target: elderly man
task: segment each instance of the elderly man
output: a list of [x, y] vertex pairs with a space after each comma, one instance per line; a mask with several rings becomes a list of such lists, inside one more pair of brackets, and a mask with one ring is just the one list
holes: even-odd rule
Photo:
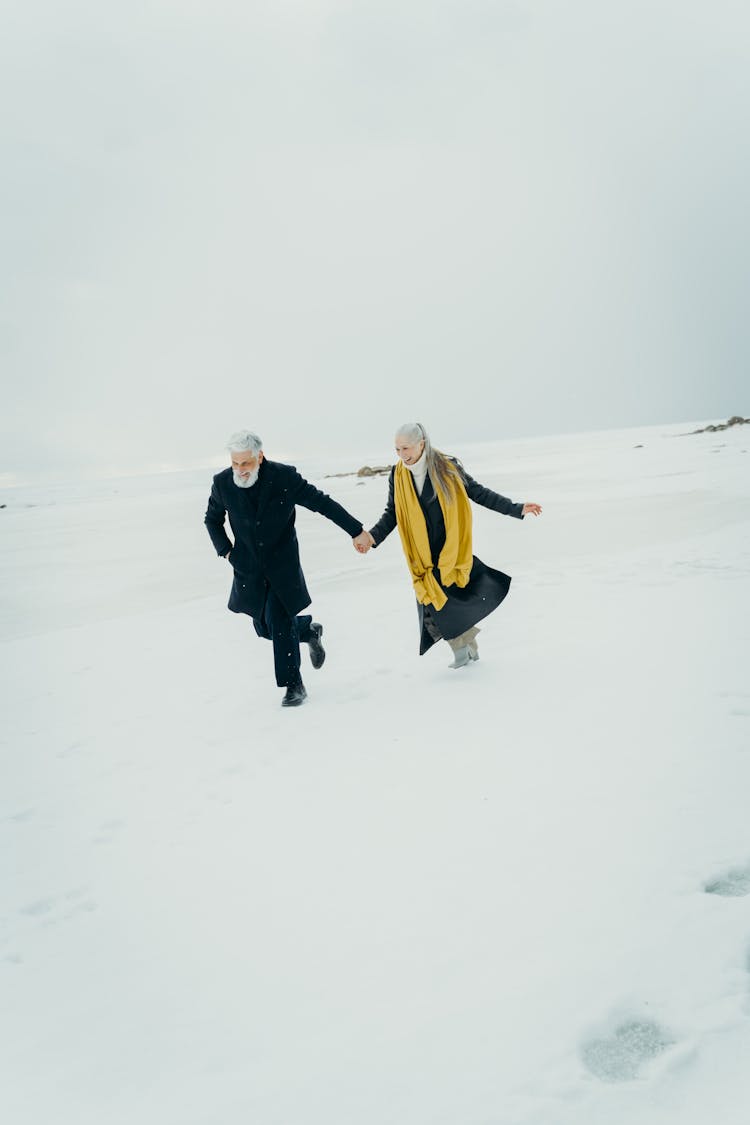
[[[218, 555], [230, 561], [234, 574], [228, 609], [252, 616], [257, 634], [272, 641], [277, 685], [287, 688], [281, 706], [299, 706], [307, 696], [300, 672], [300, 641], [309, 645], [312, 667], [320, 669], [326, 656], [321, 639], [324, 628], [308, 615], [297, 616], [311, 601], [300, 564], [298, 541], [295, 530], [295, 505], [300, 505], [325, 516], [348, 533], [352, 540], [362, 533], [363, 525], [336, 502], [304, 479], [294, 467], [265, 459], [260, 438], [250, 431], [238, 431], [230, 439], [231, 466], [215, 475], [204, 522]], [[234, 538], [233, 544], [224, 529], [227, 515]]]

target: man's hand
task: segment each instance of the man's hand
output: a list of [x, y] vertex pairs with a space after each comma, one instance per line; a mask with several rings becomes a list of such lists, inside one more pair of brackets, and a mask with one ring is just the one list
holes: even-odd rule
[[535, 503], [525, 503], [523, 507], [523, 515], [532, 514], [538, 517], [542, 512], [542, 508], [539, 504]]
[[353, 544], [356, 550], [361, 554], [365, 554], [375, 545], [375, 541], [370, 532], [365, 529], [363, 529], [361, 533], [356, 537], [353, 538]]

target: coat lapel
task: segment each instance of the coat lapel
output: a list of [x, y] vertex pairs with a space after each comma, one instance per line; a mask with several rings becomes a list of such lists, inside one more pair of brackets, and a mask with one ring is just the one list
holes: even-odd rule
[[429, 475], [427, 475], [424, 482], [422, 492], [419, 498], [423, 507], [435, 499], [435, 494], [431, 479]]
[[261, 464], [257, 486], [259, 490], [257, 514], [257, 519], [260, 521], [263, 517], [264, 511], [267, 505], [270, 494], [273, 477], [273, 471], [269, 462], [265, 459]]

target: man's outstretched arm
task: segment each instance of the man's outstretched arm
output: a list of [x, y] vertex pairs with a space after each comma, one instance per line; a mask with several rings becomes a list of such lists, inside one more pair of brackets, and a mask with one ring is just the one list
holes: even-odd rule
[[293, 502], [313, 511], [323, 515], [345, 531], [353, 538], [359, 535], [363, 529], [363, 524], [353, 516], [341, 505], [329, 496], [308, 482], [299, 474], [295, 474], [296, 478], [293, 490]]

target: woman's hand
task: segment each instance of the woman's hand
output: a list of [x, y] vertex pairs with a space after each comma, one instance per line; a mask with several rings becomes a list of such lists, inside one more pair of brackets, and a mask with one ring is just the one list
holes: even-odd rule
[[538, 517], [542, 512], [542, 507], [536, 503], [524, 503], [522, 515], [532, 514]]
[[358, 536], [353, 538], [353, 544], [356, 550], [361, 554], [365, 554], [375, 545], [375, 541], [370, 532], [363, 528], [362, 532]]

